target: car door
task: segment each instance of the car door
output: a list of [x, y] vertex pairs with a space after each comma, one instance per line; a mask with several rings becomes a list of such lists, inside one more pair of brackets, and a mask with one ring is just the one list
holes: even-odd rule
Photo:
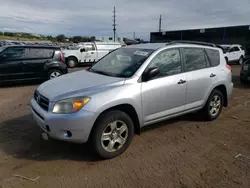
[[79, 62], [86, 62], [86, 57], [87, 53], [85, 47], [86, 46], [83, 46], [79, 48], [77, 54], [79, 55], [77, 57], [79, 58]]
[[85, 47], [86, 54], [85, 55], [86, 62], [94, 62], [96, 58], [97, 55], [94, 44], [86, 44]]
[[24, 79], [23, 74], [22, 63], [24, 55], [24, 49], [20, 47], [21, 48], [14, 47], [10, 47], [6, 49], [0, 54], [0, 80], [1, 82], [13, 80], [17, 80]]
[[156, 55], [149, 65], [145, 71], [149, 70], [149, 69], [154, 67], [158, 67], [160, 71], [160, 75], [153, 79], [142, 83], [141, 88], [142, 102], [144, 122], [145, 123], [166, 117], [166, 116], [175, 114], [184, 110], [186, 93], [186, 73], [183, 72], [180, 51], [178, 48], [173, 49], [165, 50]]
[[47, 73], [45, 70], [45, 64], [50, 63], [52, 60], [54, 54], [54, 50], [52, 49], [41, 48], [31, 47], [26, 47], [25, 50], [25, 58], [23, 61], [23, 66], [24, 74], [25, 78], [30, 79], [39, 78], [43, 78], [45, 77]]
[[216, 67], [212, 67], [209, 62], [208, 58], [206, 54], [205, 49], [201, 48], [182, 48], [181, 50], [183, 54], [185, 64], [185, 68], [187, 79], [187, 83], [186, 104], [186, 110], [188, 110], [198, 108], [202, 106], [205, 102], [207, 96], [216, 81], [218, 77], [218, 68]]

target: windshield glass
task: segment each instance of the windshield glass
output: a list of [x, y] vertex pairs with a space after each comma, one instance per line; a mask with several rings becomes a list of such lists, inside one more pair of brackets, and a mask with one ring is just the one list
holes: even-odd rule
[[7, 47], [0, 47], [0, 54], [5, 48]]
[[120, 48], [110, 53], [103, 58], [98, 61], [90, 70], [90, 71], [95, 72], [106, 75], [118, 77], [131, 77], [138, 69], [151, 54], [154, 50], [150, 49], [127, 48], [126, 48]]

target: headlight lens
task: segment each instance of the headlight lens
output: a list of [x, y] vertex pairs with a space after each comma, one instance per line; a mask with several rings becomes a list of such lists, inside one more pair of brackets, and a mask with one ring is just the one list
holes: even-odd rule
[[243, 70], [246, 71], [248, 70], [248, 65], [243, 65]]
[[52, 112], [55, 113], [60, 114], [73, 113], [78, 111], [84, 107], [90, 100], [90, 98], [88, 97], [85, 97], [81, 98], [75, 98], [63, 100], [57, 102], [54, 106]]

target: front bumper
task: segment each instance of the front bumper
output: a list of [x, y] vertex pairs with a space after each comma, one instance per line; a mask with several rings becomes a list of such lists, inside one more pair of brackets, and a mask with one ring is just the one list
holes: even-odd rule
[[[67, 114], [54, 114], [50, 112], [48, 112], [42, 109], [33, 98], [32, 98], [30, 102], [30, 106], [33, 118], [42, 130], [44, 132], [50, 137], [54, 139], [78, 143], [83, 143], [87, 142], [91, 131], [97, 116], [95, 113], [83, 110], [81, 110], [75, 113]], [[72, 134], [67, 134], [70, 132]]]

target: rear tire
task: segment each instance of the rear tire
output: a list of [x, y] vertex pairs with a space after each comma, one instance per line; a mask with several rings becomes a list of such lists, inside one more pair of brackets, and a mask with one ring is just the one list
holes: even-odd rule
[[221, 113], [223, 106], [224, 102], [224, 98], [222, 92], [216, 89], [214, 90], [213, 90], [208, 99], [206, 103], [201, 112], [205, 120], [212, 121], [218, 118]]
[[50, 70], [48, 74], [48, 79], [50, 80], [58, 77], [64, 74], [59, 70], [57, 69], [52, 69], [54, 70]]
[[76, 67], [77, 63], [77, 59], [74, 57], [69, 57], [68, 59], [67, 57], [66, 63], [69, 68], [73, 68]]
[[134, 135], [134, 124], [130, 117], [125, 113], [120, 111], [114, 110], [115, 111], [110, 111], [103, 114], [99, 117], [96, 123], [90, 138], [91, 144], [92, 147], [95, 153], [100, 157], [104, 159], [108, 159], [116, 157], [120, 155], [124, 152], [125, 152], [131, 143]]

